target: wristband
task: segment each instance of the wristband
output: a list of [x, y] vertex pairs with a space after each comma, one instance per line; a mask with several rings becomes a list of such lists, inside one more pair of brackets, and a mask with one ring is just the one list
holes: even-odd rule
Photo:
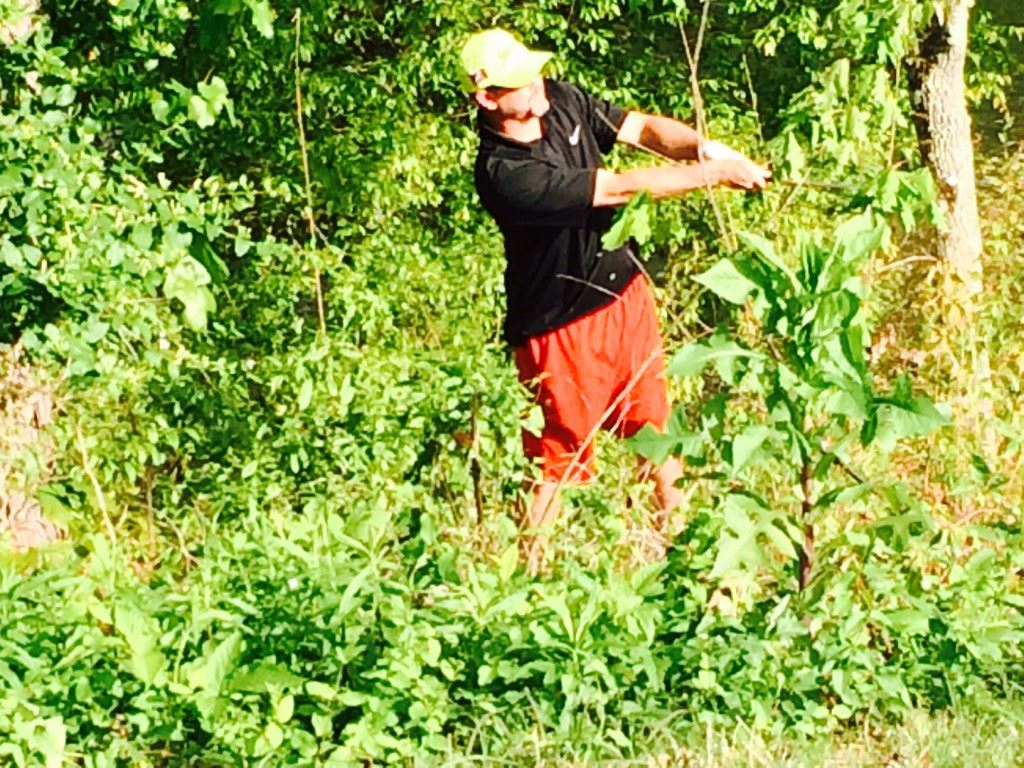
[[719, 160], [732, 160], [743, 159], [743, 155], [737, 152], [726, 145], [717, 141], [709, 140], [701, 143], [699, 147], [700, 158], [704, 160], [714, 161]]

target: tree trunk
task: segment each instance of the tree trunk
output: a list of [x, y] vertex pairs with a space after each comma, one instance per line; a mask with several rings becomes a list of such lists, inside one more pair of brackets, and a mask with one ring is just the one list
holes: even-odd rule
[[947, 0], [936, 11], [922, 38], [918, 57], [910, 62], [909, 75], [915, 125], [924, 162], [932, 171], [938, 183], [940, 202], [947, 221], [938, 238], [938, 254], [970, 288], [970, 292], [980, 292], [982, 242], [977, 206], [971, 123], [965, 100], [964, 70], [967, 51], [969, 15], [973, 0]]

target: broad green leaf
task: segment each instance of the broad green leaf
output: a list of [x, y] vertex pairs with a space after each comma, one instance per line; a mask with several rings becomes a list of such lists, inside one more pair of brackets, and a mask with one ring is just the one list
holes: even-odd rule
[[625, 206], [620, 209], [614, 222], [607, 232], [602, 237], [602, 250], [609, 252], [619, 249], [631, 239], [635, 240], [641, 244], [645, 243], [649, 240], [651, 233], [650, 221], [652, 200], [648, 192], [642, 191], [633, 196]]
[[313, 682], [305, 683], [303, 678], [295, 674], [283, 665], [264, 660], [253, 667], [242, 672], [232, 675], [230, 685], [231, 690], [261, 693], [267, 693], [272, 686], [281, 689], [297, 688], [305, 684], [309, 687]]
[[796, 558], [796, 550], [793, 542], [800, 532], [787, 521], [783, 513], [770, 510], [758, 500], [746, 494], [729, 494], [723, 503], [723, 510], [725, 522], [711, 574], [711, 578], [719, 578], [734, 571], [756, 569], [766, 566], [770, 560], [761, 539], [782, 554], [791, 559]]
[[262, 36], [268, 39], [274, 37], [274, 29], [273, 24], [276, 15], [274, 11], [267, 0], [247, 0], [247, 4], [252, 14], [252, 18], [253, 24]]
[[195, 289], [190, 293], [178, 295], [183, 303], [183, 309], [182, 316], [188, 326], [194, 331], [198, 332], [207, 329], [208, 315], [216, 309], [216, 302], [211, 292], [204, 286]]
[[682, 347], [672, 358], [668, 364], [666, 370], [669, 375], [688, 377], [699, 375], [705, 368], [713, 353], [707, 345], [700, 341], [691, 341]]
[[502, 582], [506, 582], [511, 578], [515, 571], [518, 564], [519, 558], [518, 545], [514, 543], [505, 549], [499, 560], [499, 576]]
[[[673, 356], [666, 369], [670, 375], [683, 376], [687, 377], [699, 375], [709, 363], [717, 363], [724, 360], [733, 360], [739, 358], [764, 358], [762, 354], [745, 349], [737, 343], [717, 335], [706, 341], [696, 341], [688, 343]], [[724, 376], [727, 380], [732, 378]]]
[[[58, 768], [65, 764], [65, 751], [67, 744], [67, 728], [62, 717], [55, 716], [43, 719], [39, 718], [26, 722], [15, 716], [14, 741], [27, 740], [31, 750], [42, 755], [44, 768]], [[29, 763], [22, 760], [17, 760], [13, 763], [2, 761], [4, 765], [41, 765], [35, 759]], [[0, 756], [13, 754], [9, 751], [5, 751], [0, 744]]]
[[806, 162], [806, 157], [798, 139], [794, 132], [790, 131], [785, 135], [784, 146], [784, 156], [783, 161], [786, 167], [787, 176], [796, 177], [804, 169]]
[[183, 666], [182, 670], [190, 687], [200, 690], [205, 694], [212, 697], [219, 696], [228, 675], [233, 671], [241, 650], [242, 642], [241, 634], [236, 631], [218, 644], [209, 648], [203, 657]]
[[848, 219], [836, 229], [834, 253], [842, 256], [843, 262], [852, 268], [858, 265], [862, 260], [880, 247], [885, 230], [885, 222], [875, 222], [873, 215], [869, 211]]
[[837, 503], [847, 503], [859, 500], [871, 492], [873, 486], [869, 483], [855, 483], [850, 485], [838, 487], [831, 490], [819, 497], [815, 504], [816, 508], [825, 508]]
[[695, 280], [723, 299], [735, 304], [742, 304], [750, 294], [757, 286], [738, 271], [730, 259], [723, 259], [707, 271], [695, 277]]
[[783, 276], [795, 292], [799, 292], [800, 284], [795, 275], [776, 253], [773, 245], [769, 240], [757, 234], [748, 232], [738, 232], [737, 236], [740, 241], [763, 261], [769, 268]]
[[337, 690], [331, 685], [318, 681], [308, 681], [305, 686], [306, 692], [311, 696], [327, 700], [333, 700], [338, 694]]
[[746, 467], [760, 447], [768, 440], [776, 434], [774, 430], [760, 425], [754, 425], [747, 428], [733, 439], [731, 446], [731, 464], [733, 473], [737, 473]]
[[225, 81], [218, 76], [214, 76], [207, 82], [201, 82], [197, 84], [197, 89], [199, 93], [206, 102], [211, 113], [215, 115], [219, 114], [226, 104], [228, 100], [228, 90]]
[[152, 685], [161, 671], [166, 667], [167, 662], [159, 646], [159, 626], [154, 619], [142, 613], [133, 607], [124, 604], [116, 606], [113, 615], [115, 626], [126, 642], [129, 651], [128, 670], [146, 685]]
[[263, 735], [271, 749], [275, 750], [283, 744], [284, 735], [282, 730], [276, 722], [269, 722], [265, 727]]
[[851, 418], [860, 419], [866, 418], [868, 414], [868, 397], [863, 388], [847, 380], [837, 383], [838, 388], [828, 395], [826, 401], [826, 412], [835, 415], [847, 416]]
[[907, 401], [897, 402], [883, 398], [879, 399], [875, 414], [877, 431], [873, 436], [883, 450], [890, 451], [900, 439], [925, 436], [938, 428], [947, 426], [951, 423], [949, 418], [938, 410], [927, 397], [914, 397]]
[[191, 256], [186, 256], [166, 272], [163, 284], [163, 292], [170, 299], [177, 299], [183, 303], [183, 318], [188, 326], [195, 331], [205, 330], [208, 314], [216, 310], [216, 302], [212, 294], [206, 286], [212, 281], [205, 267], [197, 260]]
[[927, 635], [929, 631], [929, 615], [919, 609], [907, 608], [886, 612], [885, 616], [891, 627], [898, 633], [912, 635]]
[[544, 599], [544, 604], [556, 614], [559, 618], [568, 638], [572, 641], [575, 640], [575, 636], [574, 623], [570, 612], [563, 595], [558, 593], [546, 595]]
[[151, 100], [150, 105], [152, 114], [155, 120], [160, 123], [166, 123], [170, 110], [170, 105], [166, 100], [157, 96]]
[[212, 126], [216, 121], [215, 115], [213, 114], [207, 101], [198, 94], [194, 94], [187, 99], [187, 109], [189, 118], [201, 128], [206, 128]]
[[687, 428], [685, 412], [678, 406], [672, 413], [664, 432], [660, 432], [648, 423], [627, 441], [628, 446], [640, 455], [659, 465], [672, 455], [682, 455], [692, 459], [701, 459], [704, 454], [704, 445], [701, 436]]

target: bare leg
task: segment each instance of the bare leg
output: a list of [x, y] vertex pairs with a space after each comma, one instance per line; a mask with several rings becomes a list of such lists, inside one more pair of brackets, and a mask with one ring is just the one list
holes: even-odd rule
[[680, 506], [683, 500], [683, 494], [676, 484], [682, 476], [682, 468], [679, 460], [675, 458], [669, 458], [659, 467], [652, 468], [655, 482], [655, 498], [658, 509], [658, 516], [655, 523], [658, 528], [663, 531], [667, 528], [667, 524], [670, 513]]
[[682, 491], [675, 485], [682, 475], [682, 466], [677, 458], [669, 458], [661, 466], [656, 466], [645, 460], [641, 460], [639, 474], [641, 481], [653, 478], [655, 485], [654, 493], [656, 505], [656, 511], [650, 522], [650, 529], [657, 544], [658, 556], [662, 558], [667, 547], [668, 523], [671, 512], [681, 505], [683, 498]]
[[544, 551], [549, 541], [546, 533], [526, 533], [546, 529], [556, 520], [561, 510], [558, 483], [551, 481], [543, 481], [532, 485], [533, 499], [520, 524], [520, 530], [524, 532], [520, 539], [520, 556], [525, 563], [529, 574], [535, 576], [539, 573], [544, 563]]

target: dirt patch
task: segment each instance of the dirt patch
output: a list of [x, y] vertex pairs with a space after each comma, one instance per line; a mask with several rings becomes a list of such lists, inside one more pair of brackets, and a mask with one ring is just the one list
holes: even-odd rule
[[48, 479], [54, 463], [54, 445], [46, 431], [52, 422], [55, 406], [54, 390], [22, 357], [20, 344], [0, 350], [0, 534], [9, 533], [11, 546], [18, 552], [65, 537], [66, 533], [44, 517], [38, 501], [33, 497], [40, 485]]

